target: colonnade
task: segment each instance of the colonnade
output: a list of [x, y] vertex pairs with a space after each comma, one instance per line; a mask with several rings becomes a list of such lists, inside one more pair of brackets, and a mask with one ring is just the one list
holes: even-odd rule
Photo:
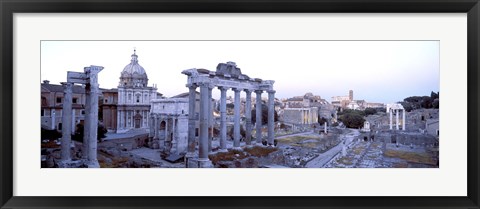
[[395, 126], [396, 124], [396, 130], [399, 130], [399, 111], [401, 110], [402, 112], [402, 130], [405, 130], [406, 117], [405, 116], [405, 109], [397, 109], [390, 108], [389, 111], [389, 122], [390, 130], [394, 129], [393, 128], [393, 116], [392, 118], [393, 111], [395, 111], [396, 117], [396, 121]]
[[[211, 152], [211, 135], [209, 135], [209, 129], [212, 125], [213, 118], [211, 106], [212, 94], [212, 90], [216, 87], [211, 83], [207, 82], [202, 83], [188, 84], [189, 92], [189, 111], [188, 144], [188, 152], [191, 153], [195, 152], [195, 125], [196, 119], [195, 108], [196, 98], [195, 96], [196, 88], [200, 87], [200, 99], [199, 128], [199, 160], [208, 160], [208, 153]], [[226, 92], [230, 89], [234, 91], [234, 129], [233, 148], [240, 147], [240, 141], [241, 137], [240, 130], [240, 96], [241, 92], [245, 92], [246, 96], [246, 109], [245, 107], [246, 130], [245, 143], [248, 145], [256, 144], [254, 140], [252, 144], [252, 138], [251, 134], [252, 130], [251, 109], [251, 97], [252, 89], [244, 89], [232, 87], [217, 86], [221, 93], [220, 102], [220, 150], [227, 150], [226, 143], [227, 134], [226, 119]], [[268, 132], [267, 143], [272, 146], [274, 142], [274, 90], [267, 90], [268, 96]], [[262, 101], [261, 96], [264, 90], [254, 90], [256, 97], [256, 143], [262, 143]]]
[[[186, 86], [189, 88], [189, 103], [188, 142], [186, 158], [186, 167], [211, 167], [213, 166], [207, 155], [213, 150], [211, 146], [212, 134], [208, 131], [213, 129], [212, 94], [212, 90], [217, 87], [220, 92], [220, 151], [226, 151], [227, 149], [226, 93], [229, 89], [234, 92], [234, 108], [233, 149], [240, 149], [241, 129], [240, 122], [241, 118], [240, 111], [240, 95], [244, 92], [246, 96], [245, 117], [245, 145], [262, 144], [262, 93], [268, 93], [268, 100], [267, 105], [268, 109], [267, 130], [268, 128], [267, 144], [273, 146], [274, 144], [274, 104], [275, 92], [273, 89], [274, 80], [264, 80], [257, 78], [251, 78], [241, 72], [234, 62], [218, 63], [216, 71], [211, 71], [204, 69], [188, 69], [181, 72], [188, 76], [188, 82]], [[252, 140], [251, 134], [253, 129], [251, 109], [252, 105], [252, 94], [254, 91], [256, 95], [256, 113], [255, 111], [256, 122], [255, 126], [256, 132], [256, 140]], [[200, 87], [200, 104], [198, 118], [195, 111], [196, 101], [196, 89]], [[195, 152], [196, 144], [196, 121], [199, 121], [198, 159]]]

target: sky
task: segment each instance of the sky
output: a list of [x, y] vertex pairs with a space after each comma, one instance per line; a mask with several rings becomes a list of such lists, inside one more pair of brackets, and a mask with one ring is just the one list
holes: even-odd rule
[[[354, 100], [364, 100], [371, 102], [391, 103], [401, 101], [406, 97], [430, 95], [431, 91], [438, 92], [440, 78], [439, 41], [433, 41], [41, 41], [41, 81], [48, 80], [54, 85], [66, 81], [67, 71], [83, 72], [84, 66], [97, 65], [105, 67], [98, 76], [100, 88], [117, 88], [121, 71], [130, 63], [131, 57], [135, 48], [139, 63], [145, 70], [149, 79], [149, 86], [156, 84], [159, 92], [168, 98], [188, 91], [186, 86], [187, 76], [180, 73], [185, 69], [202, 68], [215, 71], [218, 63], [235, 62], [242, 72], [252, 78], [260, 78], [264, 80], [274, 80], [275, 97], [280, 99], [303, 95], [308, 92], [318, 95], [330, 102], [332, 96], [347, 96], [349, 90], [354, 90]], [[220, 90], [213, 90], [213, 97], [219, 99]], [[233, 95], [233, 91], [228, 91], [228, 95]]]

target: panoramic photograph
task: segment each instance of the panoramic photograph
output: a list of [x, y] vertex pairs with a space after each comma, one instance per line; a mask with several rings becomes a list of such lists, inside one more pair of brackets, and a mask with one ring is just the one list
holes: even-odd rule
[[439, 168], [439, 108], [440, 66], [439, 41], [159, 41], [41, 41], [41, 124], [41, 168], [318, 168]]

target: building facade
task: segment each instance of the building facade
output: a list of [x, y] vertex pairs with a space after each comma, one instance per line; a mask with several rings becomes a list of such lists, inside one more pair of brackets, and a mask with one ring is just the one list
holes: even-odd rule
[[[58, 84], [52, 84], [46, 79], [41, 85], [41, 127], [45, 129], [61, 131], [62, 129], [62, 116], [63, 112], [64, 92], [63, 86]], [[76, 124], [83, 123], [85, 116], [85, 90], [82, 86], [78, 85], [74, 85], [72, 88], [72, 132], [74, 132]]]
[[102, 110], [103, 122], [107, 129], [119, 133], [123, 133], [132, 130], [148, 130], [150, 106], [150, 101], [161, 97], [161, 94], [158, 94], [156, 86], [148, 86], [148, 77], [144, 68], [138, 63], [138, 56], [135, 51], [131, 56], [131, 62], [125, 66], [121, 73], [119, 84], [117, 89], [104, 90], [103, 93], [104, 98], [102, 102]]

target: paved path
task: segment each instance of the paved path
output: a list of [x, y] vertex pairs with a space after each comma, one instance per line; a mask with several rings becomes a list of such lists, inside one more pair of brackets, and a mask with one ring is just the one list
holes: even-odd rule
[[[343, 143], [339, 143], [338, 145], [323, 153], [319, 154], [319, 156], [313, 159], [307, 163], [305, 167], [310, 168], [320, 168], [324, 166], [326, 164], [336, 155], [340, 152], [342, 151], [342, 149]], [[354, 139], [356, 137], [360, 134], [358, 130], [356, 129], [348, 129], [352, 131], [351, 132], [343, 136], [346, 138], [346, 144], [350, 144]]]

